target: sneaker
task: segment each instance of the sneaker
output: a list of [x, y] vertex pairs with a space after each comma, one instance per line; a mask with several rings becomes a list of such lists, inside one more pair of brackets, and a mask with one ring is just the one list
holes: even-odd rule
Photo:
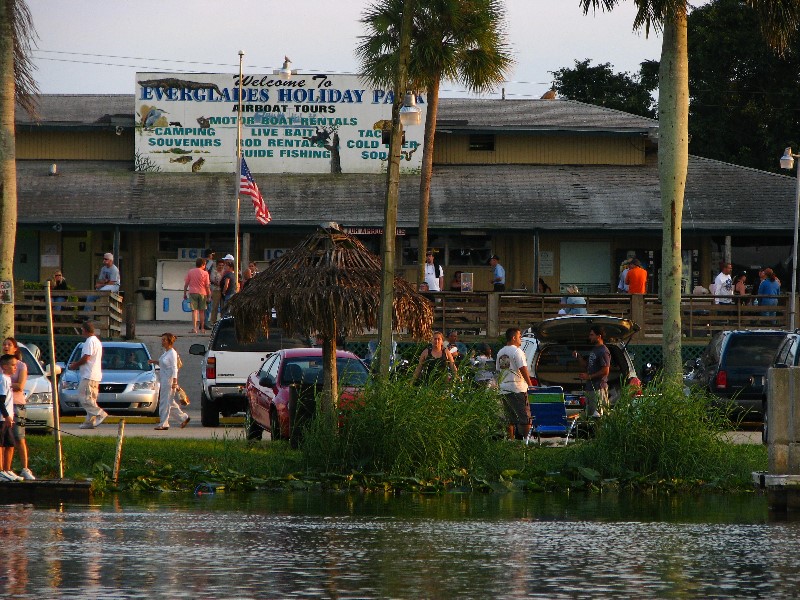
[[12, 481], [9, 476], [8, 476], [6, 471], [0, 471], [0, 481]]
[[8, 470], [3, 473], [5, 473], [7, 478], [11, 481], [22, 481], [25, 479], [24, 478], [18, 475], [11, 470]]
[[596, 419], [601, 418], [601, 414], [597, 411], [595, 411], [591, 416], [591, 418], [595, 418]]
[[29, 468], [24, 468], [20, 471], [20, 475], [23, 479], [28, 480], [36, 480], [35, 476], [32, 473]]
[[108, 417], [108, 413], [104, 411], [102, 415], [96, 418], [95, 420], [94, 427], [98, 426]]
[[91, 421], [86, 421], [80, 425], [78, 429], [93, 429], [95, 428], [95, 424]]

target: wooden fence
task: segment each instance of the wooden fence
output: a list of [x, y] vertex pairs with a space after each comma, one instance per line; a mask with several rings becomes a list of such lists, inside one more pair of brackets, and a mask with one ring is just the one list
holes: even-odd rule
[[[80, 323], [88, 319], [94, 322], [98, 335], [106, 339], [120, 337], [122, 331], [123, 315], [123, 300], [121, 295], [113, 292], [89, 291], [57, 291], [53, 290], [53, 321], [54, 333], [73, 335], [80, 332]], [[21, 289], [15, 295], [15, 328], [17, 334], [47, 334], [46, 290], [27, 290]]]
[[[539, 294], [479, 292], [472, 293], [442, 292], [425, 294], [434, 301], [434, 328], [444, 331], [454, 329], [467, 338], [495, 338], [511, 327], [527, 328], [545, 319], [559, 316], [559, 310], [575, 309], [576, 304], [566, 304], [564, 296]], [[765, 306], [752, 303], [766, 298], [759, 296], [736, 296], [736, 304], [715, 304], [715, 296], [688, 296], [682, 296], [681, 307], [682, 329], [685, 338], [699, 340], [710, 337], [714, 332], [727, 329], [744, 329], [769, 328], [788, 329], [790, 321], [790, 295], [778, 296], [776, 306]], [[660, 340], [663, 320], [663, 308], [658, 296], [644, 295], [609, 294], [585, 296], [587, 313], [604, 314], [631, 319], [641, 327], [634, 340], [640, 343]]]

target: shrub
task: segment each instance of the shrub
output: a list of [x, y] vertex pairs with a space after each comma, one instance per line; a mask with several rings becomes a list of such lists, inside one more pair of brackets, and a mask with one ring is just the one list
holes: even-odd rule
[[628, 478], [635, 474], [662, 479], [709, 479], [728, 476], [732, 467], [727, 457], [729, 446], [722, 440], [722, 433], [731, 428], [729, 409], [716, 406], [709, 395], [700, 390], [693, 390], [687, 395], [681, 386], [670, 386], [666, 381], [656, 380], [644, 388], [643, 395], [623, 394], [614, 407], [598, 424], [596, 438], [582, 448], [581, 459], [584, 465], [591, 466], [605, 476]]
[[502, 409], [496, 392], [464, 382], [436, 382], [422, 386], [413, 386], [407, 377], [392, 381], [371, 383], [360, 400], [341, 412], [336, 424], [334, 417], [321, 415], [310, 424], [303, 441], [302, 450], [308, 469], [325, 472], [378, 472], [390, 476], [427, 478], [449, 478], [457, 471], [484, 477], [494, 473], [497, 467], [498, 438], [502, 431]]

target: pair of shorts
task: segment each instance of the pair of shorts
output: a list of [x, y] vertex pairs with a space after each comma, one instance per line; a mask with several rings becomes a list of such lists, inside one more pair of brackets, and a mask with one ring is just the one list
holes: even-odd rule
[[0, 447], [7, 448], [11, 448], [15, 446], [15, 438], [13, 432], [14, 426], [6, 426], [5, 421], [3, 421], [0, 427]]
[[207, 299], [205, 295], [201, 294], [190, 293], [189, 298], [190, 306], [192, 310], [200, 310], [205, 311], [207, 307]]
[[16, 440], [25, 439], [26, 405], [14, 404], [14, 422], [13, 433]]
[[530, 408], [528, 400], [528, 394], [525, 392], [514, 392], [510, 393], [502, 393], [501, 396], [507, 419], [509, 425], [514, 425], [518, 427], [524, 426], [530, 423], [531, 417]]

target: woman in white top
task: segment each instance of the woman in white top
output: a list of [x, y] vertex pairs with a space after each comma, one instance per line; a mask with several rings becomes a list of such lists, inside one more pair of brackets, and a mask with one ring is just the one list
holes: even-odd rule
[[164, 351], [158, 360], [150, 360], [148, 364], [158, 364], [160, 368], [159, 414], [161, 421], [155, 430], [168, 430], [171, 409], [175, 408], [181, 421], [180, 427], [184, 428], [190, 421], [190, 416], [182, 411], [179, 404], [173, 400], [173, 394], [178, 386], [178, 355], [174, 348], [176, 337], [173, 333], [164, 333], [161, 337], [161, 343]]

